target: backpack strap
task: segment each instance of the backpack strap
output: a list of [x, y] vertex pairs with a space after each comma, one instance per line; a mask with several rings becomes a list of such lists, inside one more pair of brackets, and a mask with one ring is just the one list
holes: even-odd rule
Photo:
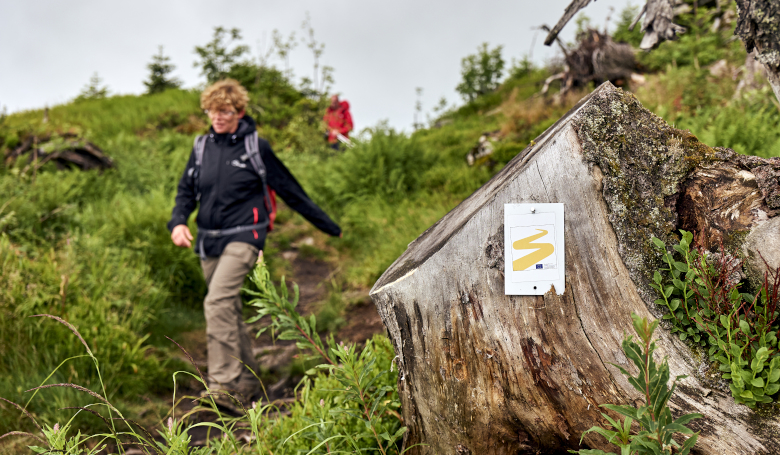
[[257, 174], [261, 177], [263, 184], [266, 184], [266, 168], [259, 152], [259, 138], [256, 130], [252, 134], [245, 136], [245, 147], [250, 161]]
[[197, 192], [196, 197], [196, 201], [199, 201], [201, 197], [200, 186], [200, 173], [207, 135], [200, 135], [195, 138], [193, 146], [193, 152], [195, 156], [195, 165], [188, 171], [188, 175], [193, 179], [194, 186]]
[[195, 155], [195, 166], [200, 169], [205, 148], [205, 143], [208, 135], [200, 135], [195, 138], [193, 148]]
[[274, 204], [270, 195], [269, 194], [269, 189], [266, 180], [266, 168], [259, 151], [259, 137], [256, 130], [252, 134], [245, 136], [245, 147], [249, 159], [255, 171], [260, 176], [264, 194], [264, 200], [268, 214], [271, 214], [274, 208]]

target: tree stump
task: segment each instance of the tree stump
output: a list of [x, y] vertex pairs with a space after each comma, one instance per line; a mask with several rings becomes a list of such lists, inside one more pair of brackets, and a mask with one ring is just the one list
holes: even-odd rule
[[[605, 83], [559, 120], [491, 180], [414, 241], [377, 282], [370, 292], [398, 354], [399, 386], [406, 432], [405, 447], [421, 443], [409, 453], [430, 454], [481, 454], [556, 453], [586, 447], [610, 450], [602, 437], [590, 433], [579, 446], [580, 435], [594, 424], [604, 424], [599, 404], [637, 404], [641, 398], [612, 363], [634, 370], [619, 346], [627, 333], [632, 333], [631, 312], [651, 318], [661, 316], [648, 282], [661, 260], [650, 241], [653, 234], [669, 244], [680, 227], [705, 237], [710, 244], [726, 243], [737, 249], [745, 247], [748, 267], [760, 254], [777, 258], [778, 242], [760, 241], [761, 236], [779, 238], [780, 226], [772, 220], [780, 206], [780, 160], [735, 155], [731, 150], [703, 145], [690, 132], [674, 129], [642, 107], [634, 96]], [[706, 416], [690, 426], [701, 433], [696, 454], [780, 454], [780, 419], [772, 412], [756, 413], [734, 401], [717, 371], [713, 372], [705, 354], [697, 352], [664, 329], [656, 330], [660, 352], [668, 356], [672, 375], [686, 374], [670, 404], [674, 414], [698, 412]], [[562, 296], [552, 290], [543, 296], [504, 296], [504, 203], [565, 203], [566, 287]]]

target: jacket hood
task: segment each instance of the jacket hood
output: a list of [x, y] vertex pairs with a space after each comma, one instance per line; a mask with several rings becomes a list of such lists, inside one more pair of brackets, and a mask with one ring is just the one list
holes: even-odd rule
[[[225, 136], [230, 136], [237, 140], [243, 140], [244, 137], [256, 131], [256, 123], [254, 119], [249, 115], [245, 114], [239, 121], [238, 127], [235, 133], [229, 134], [225, 133]], [[212, 125], [209, 129], [210, 133], [214, 134], [218, 134], [214, 130]]]
[[349, 101], [344, 100], [339, 102], [339, 104], [338, 108], [334, 109], [333, 109], [331, 105], [329, 105], [327, 110], [330, 111], [344, 110], [348, 110], [350, 106], [348, 102]]

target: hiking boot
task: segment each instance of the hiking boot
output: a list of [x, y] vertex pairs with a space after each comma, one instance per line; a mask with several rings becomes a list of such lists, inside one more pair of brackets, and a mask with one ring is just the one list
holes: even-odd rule
[[245, 409], [249, 407], [253, 401], [260, 399], [262, 390], [259, 380], [253, 376], [243, 374], [236, 379], [226, 384], [210, 384], [209, 389], [210, 393], [206, 391], [201, 392], [201, 398], [208, 400], [209, 396], [213, 398], [215, 403], [219, 406], [243, 415]]

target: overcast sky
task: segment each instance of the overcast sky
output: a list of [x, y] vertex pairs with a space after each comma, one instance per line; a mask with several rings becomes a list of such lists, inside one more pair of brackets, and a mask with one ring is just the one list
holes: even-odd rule
[[[335, 90], [350, 102], [358, 130], [386, 119], [395, 128], [408, 130], [413, 122], [416, 86], [423, 88], [423, 110], [428, 113], [442, 96], [451, 104], [463, 102], [454, 89], [460, 79], [460, 62], [464, 56], [474, 53], [481, 42], [504, 46], [503, 55], [508, 67], [513, 59], [531, 53], [534, 61], [542, 63], [556, 52], [542, 44], [544, 33], [536, 33], [532, 28], [542, 24], [552, 25], [559, 19], [570, 0], [394, 0], [390, 1], [356, 0], [220, 1], [187, 0], [137, 0], [129, 1], [85, 0], [0, 0], [0, 104], [12, 112], [68, 102], [77, 95], [96, 71], [113, 94], [143, 93], [143, 81], [148, 75], [147, 65], [160, 44], [177, 67], [174, 73], [189, 88], [205, 82], [194, 64], [194, 47], [209, 42], [215, 26], [241, 29], [244, 43], [252, 47], [252, 57], [258, 56], [260, 47], [268, 42], [273, 29], [302, 36], [300, 27], [308, 11], [317, 39], [326, 45], [322, 63], [334, 67]], [[601, 29], [612, 6], [612, 24], [630, 0], [599, 0], [583, 10]], [[310, 51], [300, 44], [292, 53], [289, 62], [297, 80], [312, 73], [313, 58]], [[573, 40], [574, 21], [562, 33], [564, 40]], [[284, 64], [274, 57], [271, 62], [283, 68]]]

